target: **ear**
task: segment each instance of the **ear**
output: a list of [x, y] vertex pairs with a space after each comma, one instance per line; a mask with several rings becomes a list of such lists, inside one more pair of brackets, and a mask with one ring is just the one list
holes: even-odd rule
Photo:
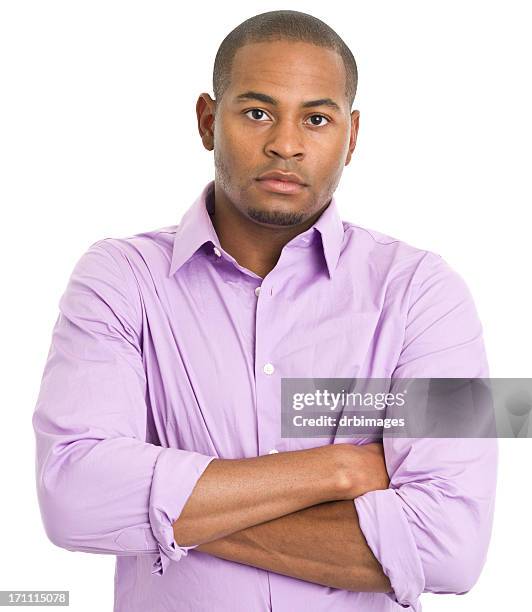
[[350, 127], [351, 125], [350, 134], [350, 138], [348, 152], [345, 163], [346, 167], [350, 161], [354, 151], [356, 144], [359, 126], [360, 111], [355, 110], [351, 112], [351, 116]]
[[207, 150], [212, 151], [214, 148], [214, 124], [216, 105], [216, 101], [212, 99], [208, 93], [201, 93], [196, 104], [196, 111], [198, 126], [198, 130], [204, 146]]

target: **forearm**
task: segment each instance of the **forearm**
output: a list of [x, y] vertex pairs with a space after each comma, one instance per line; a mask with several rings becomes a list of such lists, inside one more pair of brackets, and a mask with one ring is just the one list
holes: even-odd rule
[[261, 568], [281, 574], [327, 586], [355, 591], [391, 592], [390, 582], [368, 546], [359, 525], [357, 515], [352, 499], [322, 503], [232, 534], [226, 537], [200, 545], [196, 550], [229, 560]]
[[348, 463], [354, 456], [354, 448], [342, 448], [330, 446], [275, 454], [239, 460], [213, 460], [199, 479], [180, 516], [173, 524], [175, 541], [184, 547], [214, 540], [244, 529], [329, 500], [341, 499], [346, 490], [340, 477], [345, 471], [342, 463], [347, 457]]

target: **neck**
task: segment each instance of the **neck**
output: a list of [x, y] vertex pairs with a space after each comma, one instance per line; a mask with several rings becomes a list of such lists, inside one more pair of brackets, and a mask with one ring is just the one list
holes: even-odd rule
[[238, 210], [234, 206], [216, 185], [213, 194], [215, 203], [214, 212], [211, 216], [212, 223], [220, 242], [221, 247], [234, 258], [241, 265], [263, 278], [274, 268], [281, 254], [283, 247], [293, 238], [311, 227], [323, 211], [321, 210], [301, 224], [285, 227], [263, 225], [249, 219]]

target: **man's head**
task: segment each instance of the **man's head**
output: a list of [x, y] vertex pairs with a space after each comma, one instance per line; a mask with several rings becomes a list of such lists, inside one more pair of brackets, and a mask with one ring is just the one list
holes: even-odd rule
[[[340, 180], [343, 169], [350, 161], [356, 143], [359, 111], [350, 111], [357, 89], [357, 66], [352, 54], [340, 37], [326, 24], [313, 16], [295, 11], [284, 10], [265, 13], [252, 17], [239, 25], [222, 42], [215, 58], [213, 78], [214, 101], [208, 94], [201, 94], [197, 103], [198, 126], [205, 148], [214, 151], [216, 184], [228, 201], [250, 220], [271, 226], [294, 226], [305, 222], [328, 204]], [[275, 185], [257, 179], [263, 174], [272, 171], [296, 174], [304, 184], [291, 190], [276, 191]]]

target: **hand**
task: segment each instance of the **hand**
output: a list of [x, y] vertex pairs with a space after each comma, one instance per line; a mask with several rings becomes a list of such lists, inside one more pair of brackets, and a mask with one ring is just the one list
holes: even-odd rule
[[340, 475], [340, 489], [341, 499], [352, 499], [372, 490], [384, 490], [388, 488], [390, 481], [386, 466], [383, 445], [380, 441], [366, 444], [341, 444], [329, 445], [339, 457]]

